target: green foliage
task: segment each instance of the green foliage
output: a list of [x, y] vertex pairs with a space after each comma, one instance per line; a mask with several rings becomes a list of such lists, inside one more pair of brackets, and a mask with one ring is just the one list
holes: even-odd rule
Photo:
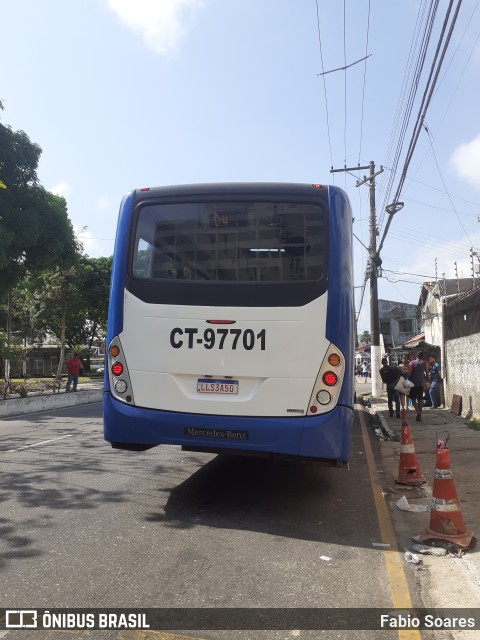
[[28, 387], [25, 385], [20, 385], [19, 387], [19, 391], [18, 391], [20, 398], [26, 398], [28, 395]]
[[473, 418], [469, 420], [466, 423], [467, 428], [477, 431], [480, 431], [480, 419]]
[[75, 264], [67, 269], [56, 269], [39, 273], [30, 279], [30, 300], [34, 310], [35, 321], [37, 329], [45, 333], [53, 333], [60, 341], [62, 330], [62, 322], [65, 313], [65, 333], [66, 343], [70, 349], [80, 351], [84, 347], [91, 347], [95, 340], [104, 336], [106, 327], [112, 258], [90, 258], [86, 256], [79, 256]]
[[37, 170], [39, 159], [42, 151], [39, 145], [31, 142], [27, 134], [23, 131], [14, 131], [8, 126], [0, 125], [0, 174], [2, 181], [6, 186], [8, 190], [14, 190], [32, 184], [38, 184]]
[[0, 295], [12, 290], [27, 270], [43, 269], [58, 265], [70, 264], [79, 250], [72, 225], [68, 217], [66, 203], [64, 199], [50, 193], [38, 184], [37, 169], [42, 149], [30, 140], [24, 131], [14, 131], [8, 126], [0, 124], [0, 179], [7, 188], [0, 190]]
[[359, 338], [359, 343], [364, 346], [367, 346], [371, 344], [371, 335], [366, 329], [361, 335]]
[[[11, 324], [12, 336], [21, 335], [25, 343], [33, 344], [53, 334], [62, 342], [62, 327], [64, 327], [66, 344], [72, 349], [76, 345], [91, 347], [95, 339], [105, 335], [111, 267], [111, 258], [91, 258], [81, 255], [81, 245], [76, 241], [73, 227], [69, 219], [65, 199], [51, 194], [38, 183], [37, 168], [42, 149], [22, 131], [14, 131], [8, 126], [0, 124], [0, 179], [6, 188], [0, 188], [0, 328]], [[0, 340], [0, 356], [13, 360], [14, 340], [8, 346], [3, 336], [3, 347]], [[7, 292], [12, 302], [7, 317], [6, 296]], [[0, 100], [0, 113], [4, 106]]]
[[15, 337], [11, 337], [10, 344], [8, 344], [6, 332], [0, 332], [0, 358], [5, 359], [13, 360], [21, 357], [22, 353], [22, 347], [21, 340]]
[[6, 360], [10, 361], [11, 365], [22, 359], [22, 347], [21, 340], [15, 337], [10, 337], [10, 342], [8, 340], [6, 332], [0, 332], [0, 365], [2, 378], [6, 376], [5, 361]]

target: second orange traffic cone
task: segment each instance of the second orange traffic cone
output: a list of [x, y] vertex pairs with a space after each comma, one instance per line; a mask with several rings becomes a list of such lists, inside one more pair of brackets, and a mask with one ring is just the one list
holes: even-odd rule
[[401, 444], [400, 451], [399, 475], [395, 483], [412, 486], [424, 484], [426, 481], [420, 471], [409, 427], [406, 421], [406, 411], [402, 410]]
[[452, 542], [463, 548], [469, 547], [473, 536], [472, 532], [466, 529], [463, 520], [449, 459], [449, 449], [437, 449], [435, 474], [432, 493], [432, 501], [430, 521], [430, 525], [423, 530], [419, 536], [421, 541], [432, 540], [444, 540]]

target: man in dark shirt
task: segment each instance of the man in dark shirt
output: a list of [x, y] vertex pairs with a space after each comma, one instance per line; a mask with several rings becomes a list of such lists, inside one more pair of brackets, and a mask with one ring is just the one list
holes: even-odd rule
[[395, 402], [395, 409], [396, 417], [400, 419], [400, 396], [399, 392], [395, 390], [394, 386], [402, 372], [399, 368], [388, 364], [387, 358], [383, 358], [381, 362], [382, 362], [383, 367], [379, 370], [382, 381], [386, 384], [387, 390], [387, 397], [389, 413], [390, 417], [393, 417], [393, 402]]
[[436, 356], [432, 355], [428, 357], [428, 371], [430, 386], [429, 393], [433, 409], [439, 408], [440, 404], [440, 386], [442, 378], [441, 377], [441, 371], [440, 366], [436, 360]]
[[427, 381], [427, 363], [425, 360], [423, 351], [419, 351], [415, 360], [411, 361], [408, 370], [408, 379], [415, 385], [411, 388], [409, 396], [412, 401], [413, 406], [417, 412], [416, 421], [422, 421], [421, 415], [423, 403], [424, 385]]

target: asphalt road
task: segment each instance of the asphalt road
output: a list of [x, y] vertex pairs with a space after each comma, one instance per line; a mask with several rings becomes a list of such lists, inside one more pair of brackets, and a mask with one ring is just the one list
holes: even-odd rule
[[[179, 447], [158, 447], [143, 453], [113, 451], [102, 435], [101, 403], [6, 419], [0, 422], [0, 608], [64, 607], [69, 608], [243, 607], [288, 608], [392, 607], [388, 570], [382, 549], [373, 545], [381, 539], [361, 425], [356, 416], [349, 471], [323, 467], [315, 463], [289, 462], [272, 463], [261, 459], [181, 452]], [[148, 638], [174, 638], [181, 634], [211, 639], [282, 638], [397, 638], [397, 632], [352, 631], [307, 631], [292, 629], [273, 631], [172, 631], [170, 635], [151, 633]], [[0, 631], [1, 640], [89, 637], [142, 640], [142, 632], [86, 631], [82, 632]], [[375, 451], [376, 441], [369, 438]]]

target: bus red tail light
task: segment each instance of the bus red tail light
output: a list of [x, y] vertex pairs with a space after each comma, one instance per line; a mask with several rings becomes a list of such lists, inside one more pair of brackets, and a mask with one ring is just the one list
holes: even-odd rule
[[123, 372], [124, 369], [122, 364], [118, 362], [114, 362], [111, 368], [112, 374], [116, 376], [120, 376]]
[[307, 411], [307, 415], [311, 415], [325, 413], [334, 409], [338, 401], [343, 385], [346, 364], [344, 355], [332, 342], [326, 352], [322, 365], [319, 370], [311, 396]]
[[337, 376], [334, 372], [328, 371], [322, 377], [324, 384], [330, 387], [336, 385], [338, 381], [338, 377]]
[[108, 377], [109, 391], [115, 399], [131, 405], [135, 404], [131, 381], [125, 356], [119, 336], [115, 336], [111, 342], [108, 349]]

